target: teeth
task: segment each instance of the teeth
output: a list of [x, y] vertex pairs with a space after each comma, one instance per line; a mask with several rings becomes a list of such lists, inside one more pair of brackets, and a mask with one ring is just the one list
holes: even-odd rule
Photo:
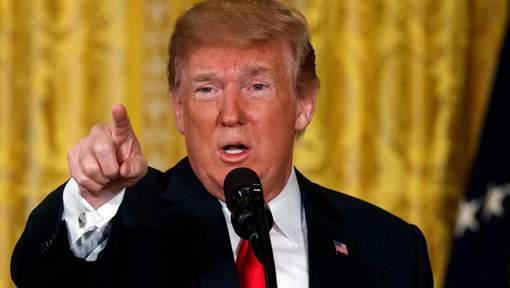
[[230, 155], [242, 153], [244, 151], [241, 149], [226, 149], [224, 150], [226, 154], [230, 154]]

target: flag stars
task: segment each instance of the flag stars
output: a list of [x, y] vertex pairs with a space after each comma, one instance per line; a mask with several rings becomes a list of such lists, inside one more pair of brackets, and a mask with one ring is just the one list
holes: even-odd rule
[[457, 221], [455, 229], [455, 235], [458, 237], [462, 237], [466, 230], [470, 230], [474, 232], [478, 231], [479, 227], [479, 224], [476, 218], [476, 214], [479, 209], [481, 205], [478, 200], [473, 200], [469, 201], [462, 201], [460, 204], [457, 216]]
[[[457, 222], [454, 231], [456, 237], [462, 237], [467, 230], [470, 230], [476, 233], [480, 228], [480, 222], [489, 222], [493, 217], [495, 218], [504, 216], [505, 212], [504, 201], [507, 196], [510, 196], [510, 183], [498, 186], [489, 186], [484, 196], [476, 199], [472, 199], [469, 201], [464, 200], [460, 203], [457, 218]], [[476, 216], [479, 210], [481, 210], [480, 217]]]
[[499, 217], [503, 216], [504, 212], [503, 202], [505, 197], [508, 195], [508, 191], [506, 191], [505, 186], [499, 186], [493, 187], [488, 189], [487, 195], [485, 201], [482, 213], [484, 220], [490, 220], [492, 216]]

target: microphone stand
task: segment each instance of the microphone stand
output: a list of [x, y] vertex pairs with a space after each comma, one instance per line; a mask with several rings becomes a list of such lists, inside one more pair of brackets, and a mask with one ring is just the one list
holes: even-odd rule
[[276, 274], [274, 258], [269, 233], [268, 221], [265, 213], [258, 213], [259, 217], [255, 217], [255, 221], [256, 229], [258, 233], [253, 233], [249, 240], [253, 248], [255, 254], [264, 267], [266, 288], [277, 288]]
[[256, 257], [264, 268], [265, 280], [266, 288], [277, 288], [276, 274], [275, 265], [269, 232], [273, 224], [273, 219], [269, 208], [264, 201], [262, 189], [259, 178], [253, 170], [240, 167], [229, 172], [224, 181], [225, 200], [228, 208], [231, 212], [231, 216], [232, 224], [236, 233], [243, 239], [248, 239]]

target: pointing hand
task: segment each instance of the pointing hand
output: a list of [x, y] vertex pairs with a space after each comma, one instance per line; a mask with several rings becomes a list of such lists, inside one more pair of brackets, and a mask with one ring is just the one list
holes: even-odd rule
[[72, 147], [68, 153], [68, 160], [71, 177], [78, 183], [81, 195], [96, 209], [108, 201], [124, 188], [136, 184], [147, 172], [148, 168], [139, 143], [132, 129], [126, 109], [123, 105], [113, 105], [112, 110], [112, 122], [105, 124], [97, 124], [93, 126], [89, 134]]

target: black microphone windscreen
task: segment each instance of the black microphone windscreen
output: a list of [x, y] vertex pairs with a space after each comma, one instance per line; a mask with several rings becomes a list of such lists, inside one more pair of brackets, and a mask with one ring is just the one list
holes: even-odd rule
[[224, 186], [225, 200], [227, 207], [231, 213], [231, 219], [234, 230], [242, 239], [250, 239], [255, 235], [259, 235], [265, 231], [268, 237], [268, 232], [271, 228], [273, 224], [273, 219], [269, 208], [264, 200], [262, 187], [258, 175], [252, 170], [248, 168], [236, 168], [227, 175], [224, 181]]
[[252, 170], [248, 168], [241, 167], [232, 170], [225, 178], [224, 183], [224, 188], [225, 198], [227, 205], [233, 201], [232, 196], [238, 190], [244, 187], [249, 187], [255, 184], [260, 185], [260, 180], [257, 174]]

